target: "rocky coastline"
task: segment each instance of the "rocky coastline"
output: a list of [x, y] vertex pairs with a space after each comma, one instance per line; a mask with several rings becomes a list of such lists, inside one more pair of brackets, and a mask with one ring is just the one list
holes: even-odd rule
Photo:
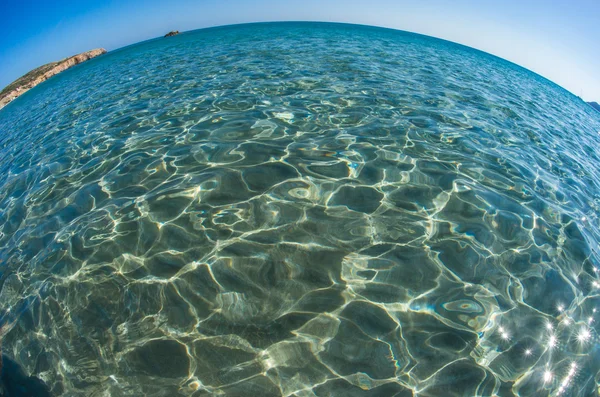
[[1, 109], [16, 98], [42, 82], [63, 71], [73, 66], [98, 56], [106, 53], [106, 49], [99, 48], [72, 56], [59, 61], [50, 63], [37, 68], [29, 72], [4, 88], [0, 93], [0, 109]]

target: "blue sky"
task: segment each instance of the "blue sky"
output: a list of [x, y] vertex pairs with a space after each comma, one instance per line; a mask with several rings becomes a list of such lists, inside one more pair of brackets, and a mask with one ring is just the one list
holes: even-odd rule
[[415, 32], [454, 41], [492, 53], [536, 72], [589, 101], [600, 101], [600, 0], [507, 0], [501, 1], [479, 0], [411, 0], [194, 0], [145, 0], [98, 1], [82, 0], [75, 1], [63, 0], [3, 0], [0, 5], [0, 19], [3, 29], [0, 39], [0, 87], [4, 86], [33, 68], [92, 48], [103, 47], [109, 51], [130, 44], [162, 35], [171, 30], [183, 31], [225, 24], [264, 21], [305, 20], [346, 22], [382, 26]]

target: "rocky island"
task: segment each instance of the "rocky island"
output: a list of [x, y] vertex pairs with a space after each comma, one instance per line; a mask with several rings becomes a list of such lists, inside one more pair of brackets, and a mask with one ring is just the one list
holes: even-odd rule
[[588, 104], [598, 111], [600, 111], [600, 104], [596, 102], [588, 102]]
[[29, 72], [4, 88], [0, 93], [0, 110], [13, 100], [35, 86], [55, 75], [77, 64], [106, 53], [106, 49], [99, 48], [72, 56], [59, 61], [46, 64]]
[[174, 36], [179, 34], [181, 33], [177, 30], [175, 31], [171, 31], [164, 36], [165, 37], [169, 37]]

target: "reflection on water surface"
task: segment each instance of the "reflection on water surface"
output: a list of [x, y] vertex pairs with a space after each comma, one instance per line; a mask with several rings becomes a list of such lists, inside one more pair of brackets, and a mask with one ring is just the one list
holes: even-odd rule
[[147, 42], [107, 54], [61, 74], [22, 96], [0, 112], [0, 302], [10, 324], [2, 341], [5, 355], [51, 387], [54, 395], [85, 396], [259, 395], [264, 396], [580, 396], [596, 394], [599, 367], [598, 334], [600, 161], [600, 119], [578, 99], [540, 77], [491, 56], [450, 43], [396, 31], [346, 25], [289, 23], [251, 25], [203, 30]]

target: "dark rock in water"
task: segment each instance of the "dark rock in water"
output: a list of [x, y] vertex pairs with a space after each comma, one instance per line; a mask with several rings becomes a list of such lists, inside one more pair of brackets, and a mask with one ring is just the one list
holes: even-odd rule
[[166, 378], [173, 378], [184, 377], [188, 374], [190, 363], [185, 346], [178, 342], [173, 340], [154, 340], [148, 342], [136, 349], [126, 355], [128, 364], [128, 371], [135, 374], [143, 374], [151, 376], [158, 376]]
[[588, 104], [598, 111], [600, 111], [600, 104], [596, 102], [587, 102]]
[[177, 31], [171, 31], [164, 36], [165, 37], [169, 37], [174, 36], [179, 34], [180, 32], [176, 30]]
[[6, 356], [2, 354], [2, 364], [0, 378], [0, 397], [50, 397], [51, 395], [49, 388], [42, 380], [34, 376], [27, 376], [22, 367]]

